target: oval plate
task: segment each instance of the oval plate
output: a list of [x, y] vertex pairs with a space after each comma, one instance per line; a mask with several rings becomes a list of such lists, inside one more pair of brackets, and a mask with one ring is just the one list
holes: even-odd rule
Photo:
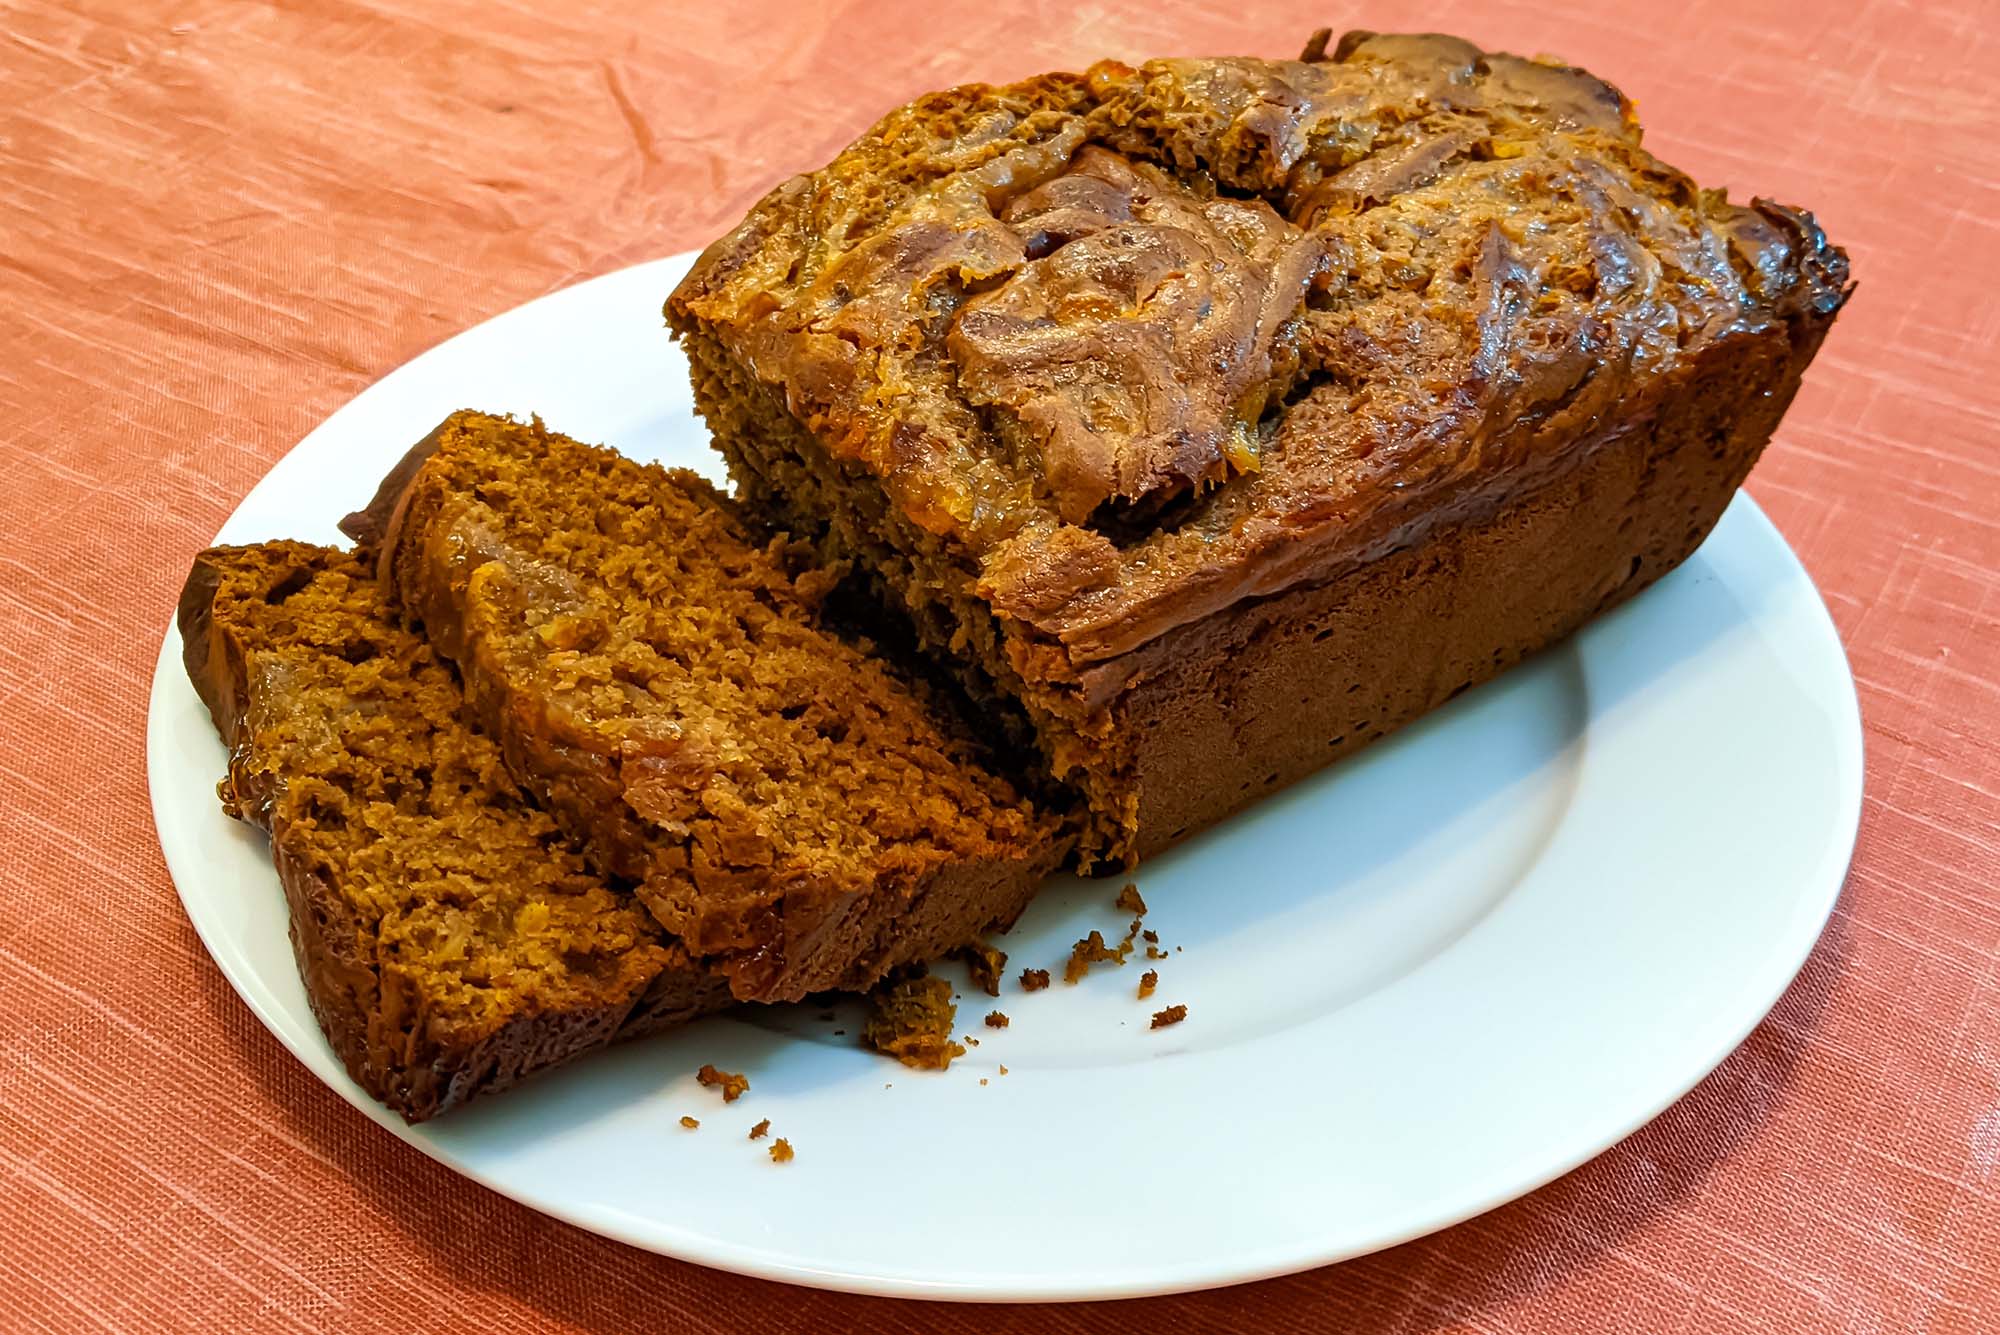
[[[1863, 778], [1854, 684], [1831, 623], [1807, 576], [1760, 510], [1740, 495], [1698, 554], [1644, 595], [1483, 689], [1147, 865], [1137, 878], [1167, 955], [1154, 999], [1135, 998], [1139, 961], [1028, 995], [1012, 979], [1022, 966], [1060, 968], [1074, 941], [1095, 927], [1116, 941], [1130, 918], [1111, 905], [1120, 882], [1056, 881], [1001, 944], [1014, 958], [999, 1001], [960, 985], [960, 1028], [981, 1041], [946, 1073], [910, 1072], [854, 1047], [858, 1013], [794, 1007], [737, 1013], [600, 1055], [434, 1124], [409, 1129], [351, 1083], [311, 1017], [287, 941], [285, 906], [261, 836], [223, 816], [213, 791], [226, 757], [167, 637], [150, 702], [148, 769], [160, 842], [190, 918], [224, 974], [269, 1029], [322, 1080], [395, 1135], [480, 1183], [594, 1232], [706, 1265], [827, 1288], [924, 1297], [1021, 1300], [1126, 1297], [1250, 1280], [1353, 1257], [1460, 1221], [1552, 1180], [1642, 1126], [1717, 1065], [1774, 1003], [1804, 961], [1834, 905], [1855, 839]], [[278, 463], [217, 535], [225, 543], [287, 537], [326, 541], [409, 444], [457, 407], [541, 414], [562, 432], [720, 476], [658, 309], [691, 258], [683, 255], [611, 274], [526, 304], [428, 351], [346, 404]], [[752, 1092], [726, 1109], [693, 1075], [705, 1061], [750, 1074]], [[745, 1131], [767, 1116], [798, 1157], [779, 1167]], [[1153, 1031], [1152, 1010], [1187, 1005], [1184, 1023]], [[1005, 1030], [980, 1024], [989, 1008], [1011, 1017]]]

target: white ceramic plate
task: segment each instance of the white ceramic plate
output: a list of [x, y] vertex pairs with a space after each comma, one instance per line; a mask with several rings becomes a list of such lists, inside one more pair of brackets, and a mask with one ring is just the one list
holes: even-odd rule
[[[224, 817], [212, 793], [225, 757], [167, 639], [151, 697], [148, 767], [160, 840], [188, 912], [214, 958], [253, 1011], [318, 1076], [396, 1136], [501, 1193], [610, 1237], [705, 1264], [800, 1283], [877, 1293], [984, 1299], [1060, 1299], [1160, 1293], [1269, 1276], [1361, 1254], [1465, 1219], [1551, 1180], [1631, 1133], [1710, 1072], [1768, 1010], [1805, 959], [1836, 898], [1856, 834], [1863, 766], [1856, 696], [1836, 634], [1807, 576], [1757, 507], [1742, 496], [1686, 567], [1580, 635], [1404, 732], [1147, 865], [1137, 878], [1169, 953], [1154, 1000], [1134, 999], [1140, 963], [993, 1002], [961, 986], [960, 1026], [981, 1043], [946, 1073], [912, 1073], [854, 1047], [855, 1014], [829, 1022], [802, 1008], [723, 1018], [605, 1054], [423, 1128], [408, 1129], [352, 1085], [312, 1021], [288, 946], [282, 897], [260, 836]], [[687, 256], [623, 270], [527, 304], [423, 354], [336, 412], [278, 464], [225, 525], [218, 540], [326, 539], [411, 441], [459, 406], [539, 414], [563, 432], [718, 474], [658, 310]], [[1008, 939], [1012, 966], [1056, 967], [1092, 926], [1115, 938], [1128, 917], [1111, 906], [1119, 881], [1053, 883]], [[726, 1109], [692, 1074], [706, 1061], [749, 1073], [752, 1092]], [[798, 1158], [775, 1166], [745, 1130], [767, 1116]], [[1149, 1029], [1151, 1011], [1180, 1002], [1191, 1012], [1177, 1028]], [[979, 1023], [993, 1005], [1013, 1018], [1003, 1032]]]

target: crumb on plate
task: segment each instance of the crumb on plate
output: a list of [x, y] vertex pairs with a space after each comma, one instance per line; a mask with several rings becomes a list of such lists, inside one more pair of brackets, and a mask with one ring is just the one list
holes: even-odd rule
[[1108, 946], [1100, 931], [1092, 930], [1087, 936], [1076, 943], [1064, 970], [1065, 983], [1076, 984], [1087, 974], [1091, 965], [1098, 962], [1110, 962], [1122, 965], [1130, 945], [1116, 949]]
[[990, 996], [1000, 996], [1000, 986], [1007, 960], [1007, 954], [981, 941], [962, 948], [957, 954], [967, 965], [972, 984]]
[[697, 1080], [703, 1087], [720, 1088], [725, 1103], [733, 1102], [749, 1089], [750, 1083], [745, 1075], [723, 1072], [712, 1064], [704, 1064], [697, 1073]]

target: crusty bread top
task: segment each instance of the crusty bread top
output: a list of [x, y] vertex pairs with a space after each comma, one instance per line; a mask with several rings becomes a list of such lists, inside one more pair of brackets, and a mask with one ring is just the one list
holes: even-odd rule
[[785, 396], [830, 450], [871, 470], [899, 507], [971, 562], [993, 610], [1015, 627], [1057, 643], [1074, 665], [1102, 661], [1229, 603], [1335, 572], [1417, 538], [1425, 525], [1502, 498], [1633, 419], [1717, 357], [1765, 357], [1780, 381], [1791, 349], [1810, 348], [1845, 296], [1846, 262], [1806, 213], [1764, 202], [1739, 207], [1650, 156], [1624, 96], [1581, 69], [1480, 50], [1453, 37], [1352, 34], [1329, 53], [1320, 34], [1300, 60], [1161, 60], [936, 93], [893, 112], [825, 168], [782, 184], [704, 255], [667, 304], [675, 328], [711, 335]]

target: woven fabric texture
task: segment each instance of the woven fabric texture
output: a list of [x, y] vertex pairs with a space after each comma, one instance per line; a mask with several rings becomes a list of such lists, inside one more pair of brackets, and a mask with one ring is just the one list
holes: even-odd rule
[[[1970, 1332], [2000, 1329], [2000, 487], [2000, 17], [1989, 0], [1802, 6], [1785, 0], [1389, 5], [1202, 3], [685, 4], [83, 0], [64, 6], [0, 3], [0, 864], [0, 1327], [66, 1330], [613, 1331], [997, 1331]], [[1102, 1306], [952, 1309], [789, 1290], [632, 1251], [532, 1213], [451, 1174], [379, 1131], [307, 1075], [235, 999], [183, 918], [148, 818], [143, 749], [147, 677], [188, 559], [272, 462], [357, 390], [461, 327], [589, 275], [705, 243], [787, 172], [821, 162], [890, 105], [934, 86], [1170, 52], [1287, 55], [1318, 25], [1440, 28], [1523, 53], [1555, 52], [1612, 78], [1640, 103], [1654, 150], [1706, 182], [1810, 205], [1853, 255], [1860, 286], [1751, 486], [1822, 587], [1852, 657], [1866, 723], [1869, 790], [1854, 868], [1829, 932], [1775, 1013], [1697, 1090], [1623, 1145], [1542, 1191], [1452, 1230], [1357, 1262], [1223, 1292]]]

